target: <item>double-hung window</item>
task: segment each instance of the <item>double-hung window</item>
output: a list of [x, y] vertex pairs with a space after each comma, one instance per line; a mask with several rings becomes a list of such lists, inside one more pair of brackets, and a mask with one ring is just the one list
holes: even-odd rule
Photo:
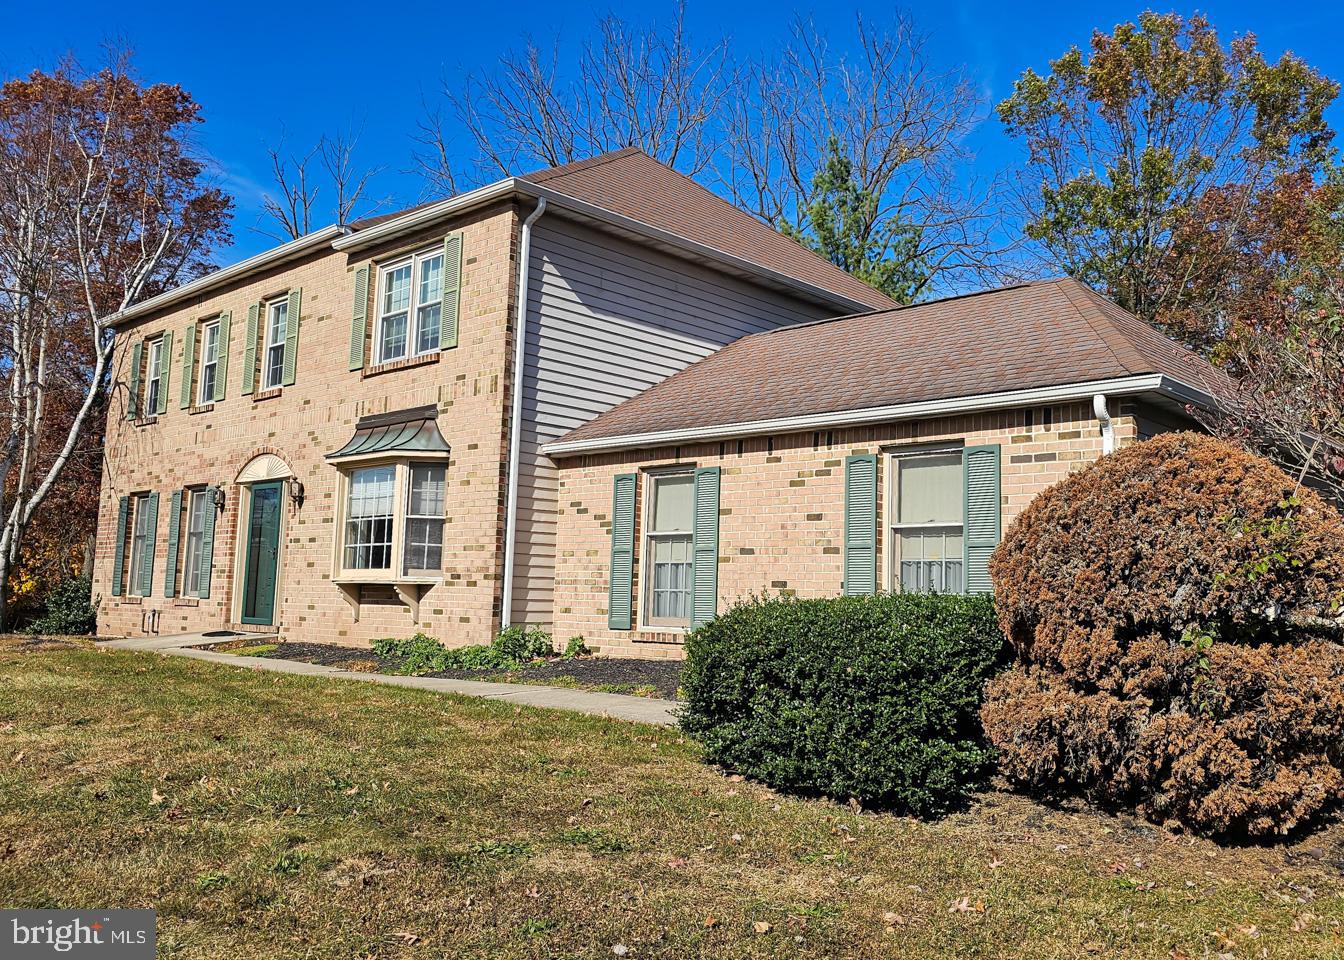
[[902, 591], [960, 593], [965, 591], [964, 558], [964, 480], [962, 451], [957, 450], [893, 456], [892, 567], [898, 577], [897, 584]]
[[142, 409], [144, 416], [152, 417], [158, 412], [160, 405], [160, 398], [163, 387], [163, 378], [165, 361], [163, 337], [158, 337], [147, 344], [145, 401]]
[[391, 567], [396, 467], [391, 465], [361, 468], [352, 471], [349, 477], [346, 516], [343, 566], [350, 570], [385, 570]]
[[442, 248], [418, 254], [380, 268], [381, 282], [378, 300], [377, 363], [386, 363], [434, 352], [439, 349], [440, 341], [444, 270], [444, 257]]
[[185, 552], [183, 566], [182, 595], [189, 597], [199, 596], [200, 576], [204, 545], [205, 526], [208, 511], [214, 509], [214, 499], [209, 496], [206, 488], [190, 489], [187, 506]]
[[203, 325], [201, 333], [200, 358], [200, 369], [197, 394], [197, 406], [203, 406], [213, 402], [218, 374], [220, 323], [216, 320]]
[[644, 553], [644, 620], [647, 626], [690, 627], [692, 599], [692, 550], [694, 510], [694, 477], [688, 473], [663, 475], [650, 474], [646, 513]]
[[284, 359], [288, 320], [288, 297], [269, 302], [266, 306], [265, 336], [262, 365], [263, 375], [263, 389], [268, 390], [282, 385], [284, 374]]
[[154, 532], [151, 526], [153, 518], [151, 512], [148, 508], [149, 496], [142, 494], [133, 497], [131, 502], [133, 514], [131, 533], [130, 560], [126, 575], [128, 586], [128, 593], [133, 596], [143, 596], [145, 592], [145, 581], [142, 575], [142, 567], [145, 561], [147, 551], [151, 549], [150, 543]]
[[406, 518], [403, 567], [407, 574], [437, 574], [442, 568], [442, 552], [444, 519], [446, 467], [441, 464], [412, 464], [409, 468], [409, 486]]

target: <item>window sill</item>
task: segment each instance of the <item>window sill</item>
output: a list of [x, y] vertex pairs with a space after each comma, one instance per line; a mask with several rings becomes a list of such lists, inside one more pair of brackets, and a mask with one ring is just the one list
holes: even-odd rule
[[401, 601], [411, 612], [413, 621], [418, 622], [420, 601], [424, 594], [433, 586], [443, 582], [442, 576], [431, 577], [385, 576], [381, 577], [363, 576], [338, 576], [331, 580], [340, 589], [345, 599], [351, 608], [354, 621], [359, 622], [362, 597], [362, 591], [365, 586], [391, 586]]
[[282, 395], [283, 391], [283, 386], [279, 386], [255, 392], [252, 396], [252, 402], [259, 402], [276, 398]]
[[191, 597], [179, 597], [174, 599], [172, 606], [177, 607], [182, 607], [189, 608], [198, 607], [200, 602], [199, 598]]
[[157, 415], [138, 417], [132, 421], [134, 426], [142, 428], [156, 424], [158, 419]]
[[211, 403], [199, 405], [194, 405], [188, 408], [188, 415], [193, 416], [210, 412], [214, 409], [215, 403]]
[[439, 362], [442, 357], [442, 350], [437, 350], [433, 352], [370, 366], [364, 369], [362, 375], [364, 379], [395, 371], [434, 364]]
[[141, 605], [144, 599], [142, 596], [136, 595], [123, 595], [117, 599], [121, 604], [136, 605]]
[[675, 645], [683, 645], [686, 637], [690, 631], [686, 628], [667, 627], [659, 628], [641, 627], [632, 638], [633, 643], [641, 643]]

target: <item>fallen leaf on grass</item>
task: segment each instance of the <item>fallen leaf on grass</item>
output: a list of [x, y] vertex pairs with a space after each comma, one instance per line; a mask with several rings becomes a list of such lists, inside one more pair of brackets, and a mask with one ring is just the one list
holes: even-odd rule
[[705, 919], [703, 923], [704, 928], [708, 929], [712, 929], [719, 926], [719, 921], [711, 916]]
[[991, 870], [996, 870], [1004, 865], [1006, 863], [996, 857], [990, 861], [988, 865]]
[[888, 911], [883, 914], [883, 921], [888, 931], [892, 931], [899, 926], [904, 926], [906, 922], [903, 916], [894, 912]]
[[673, 869], [680, 869], [688, 866], [688, 860], [684, 858], [675, 858], [669, 861], [668, 866]]
[[986, 910], [986, 906], [983, 901], [975, 901], [973, 904], [968, 897], [962, 897], [955, 900], [949, 905], [948, 912], [953, 913], [957, 913], [974, 912], [983, 914]]
[[763, 921], [756, 921], [753, 925], [753, 929], [756, 934], [761, 935], [767, 934], [771, 931], [772, 927], [770, 923]]
[[157, 805], [162, 803], [166, 799], [156, 788], [152, 788], [150, 801], [151, 805]]

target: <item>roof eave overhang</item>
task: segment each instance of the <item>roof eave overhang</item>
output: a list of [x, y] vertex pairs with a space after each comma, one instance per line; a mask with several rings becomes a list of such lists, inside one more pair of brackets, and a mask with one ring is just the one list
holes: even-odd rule
[[765, 435], [777, 435], [816, 429], [867, 425], [1044, 404], [1089, 400], [1098, 394], [1110, 396], [1155, 395], [1183, 404], [1211, 407], [1213, 400], [1211, 393], [1160, 374], [1144, 374], [1104, 380], [1089, 381], [852, 410], [817, 413], [774, 419], [569, 441], [562, 440], [543, 445], [542, 452], [553, 458]]
[[332, 225], [310, 233], [235, 264], [220, 269], [120, 311], [107, 319], [108, 325], [115, 328], [155, 312], [181, 303], [231, 281], [241, 279], [307, 255], [317, 248], [330, 245], [332, 240], [347, 233], [347, 228]]

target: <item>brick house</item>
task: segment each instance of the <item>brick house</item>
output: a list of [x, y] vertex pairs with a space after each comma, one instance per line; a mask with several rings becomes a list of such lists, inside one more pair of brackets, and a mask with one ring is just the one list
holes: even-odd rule
[[1007, 524], [1038, 492], [1112, 449], [1165, 430], [1189, 427], [1188, 403], [1206, 404], [1220, 381], [1207, 363], [1075, 280], [1030, 283], [923, 304], [792, 326], [743, 338], [542, 448], [560, 467], [559, 525], [554, 632], [562, 638], [580, 634], [606, 654], [680, 658], [684, 633], [743, 596], [770, 592], [810, 597], [892, 590], [988, 591], [987, 561]]
[[842, 313], [891, 306], [891, 300], [635, 149], [504, 180], [447, 200], [305, 236], [134, 306], [117, 317], [93, 585], [100, 635], [164, 634], [230, 628], [352, 644], [423, 630], [450, 643], [485, 642], [509, 622], [552, 622], [558, 469], [540, 447], [743, 335]]
[[1115, 445], [1186, 423], [1185, 403], [1205, 400], [1214, 373], [1200, 360], [1083, 286], [1069, 281], [1041, 282], [900, 309], [891, 300], [636, 149], [516, 177], [412, 210], [318, 231], [134, 306], [118, 317], [94, 578], [100, 635], [167, 634], [227, 628], [354, 645], [422, 630], [452, 645], [485, 642], [507, 624], [544, 624], [561, 640], [580, 634], [603, 653], [676, 658], [685, 631], [745, 594], [771, 590], [812, 596], [886, 589], [984, 590], [984, 562], [1005, 524], [1040, 489]]

